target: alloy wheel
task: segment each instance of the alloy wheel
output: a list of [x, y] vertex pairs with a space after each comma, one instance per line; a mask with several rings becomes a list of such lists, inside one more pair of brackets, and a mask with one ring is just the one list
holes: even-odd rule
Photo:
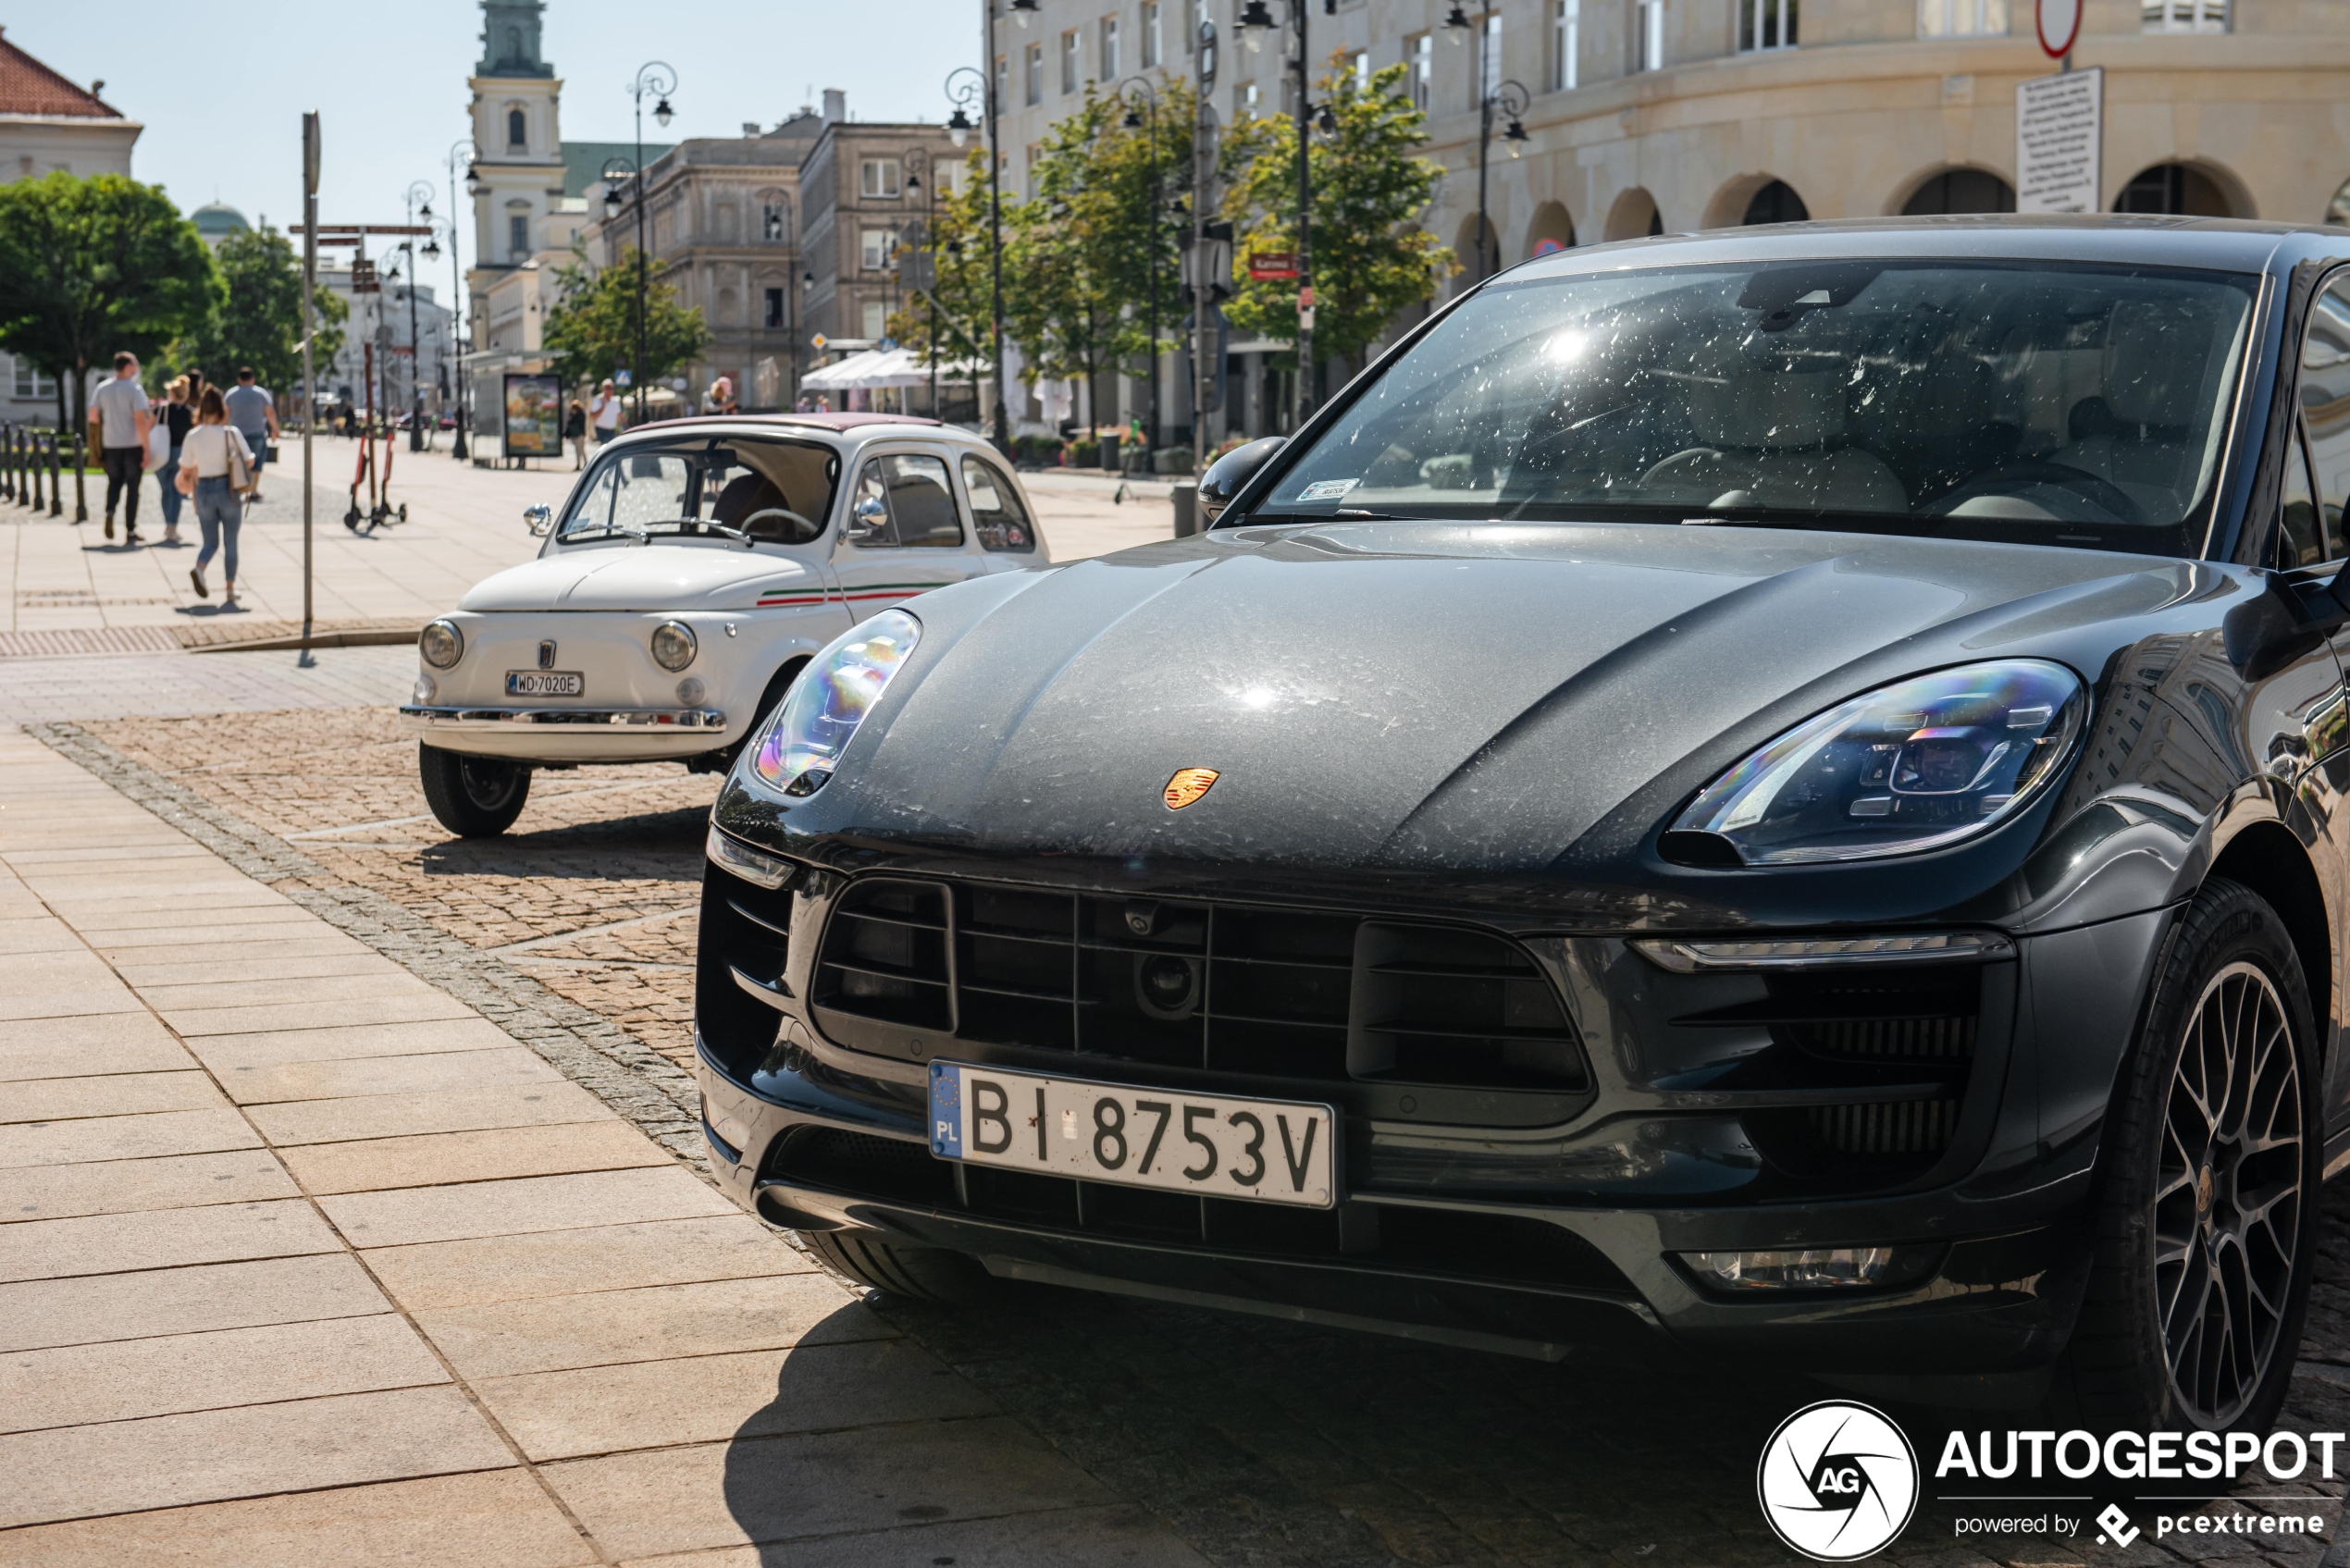
[[2251, 963], [2229, 964], [2210, 980], [2187, 1022], [2170, 1092], [2154, 1199], [2155, 1289], [2174, 1397], [2206, 1423], [2223, 1427], [2244, 1411], [2262, 1384], [2276, 1354], [2299, 1260], [2301, 1209], [2305, 1199], [2304, 1107], [2298, 1055], [2284, 1004], [2270, 976]]

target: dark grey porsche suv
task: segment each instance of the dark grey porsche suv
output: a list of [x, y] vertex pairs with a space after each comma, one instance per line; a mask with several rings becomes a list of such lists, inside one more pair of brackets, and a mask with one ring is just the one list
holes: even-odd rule
[[1742, 1351], [1861, 1391], [1953, 1403], [2062, 1400], [2080, 1419], [2146, 1427], [2262, 1428], [2282, 1401], [2314, 1263], [2318, 1182], [2350, 1157], [2350, 1087], [2341, 1053], [2349, 648], [2350, 234], [2190, 219], [2008, 219], [1798, 225], [1574, 250], [1501, 275], [1419, 326], [1289, 441], [1242, 448], [1208, 476], [1206, 535], [937, 591], [865, 623], [813, 659], [716, 804], [699, 932], [699, 1071], [715, 1164], [738, 1200], [882, 1290], [946, 1295], [985, 1272], [1546, 1355], [1588, 1344]]

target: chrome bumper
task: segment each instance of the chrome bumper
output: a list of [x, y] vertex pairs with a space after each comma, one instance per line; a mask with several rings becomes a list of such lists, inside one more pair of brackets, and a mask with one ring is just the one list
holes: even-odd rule
[[486, 729], [517, 725], [637, 729], [649, 728], [715, 731], [726, 728], [726, 714], [719, 710], [565, 709], [541, 708], [480, 708], [404, 705], [398, 710], [413, 730]]

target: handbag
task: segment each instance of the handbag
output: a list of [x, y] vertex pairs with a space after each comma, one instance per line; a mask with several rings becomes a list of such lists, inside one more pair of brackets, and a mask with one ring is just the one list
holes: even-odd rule
[[146, 441], [145, 467], [148, 472], [155, 472], [165, 466], [170, 460], [169, 429], [167, 420], [158, 418], [152, 426]]
[[241, 494], [253, 488], [253, 481], [241, 439], [230, 426], [221, 427], [227, 451], [229, 476], [231, 490]]

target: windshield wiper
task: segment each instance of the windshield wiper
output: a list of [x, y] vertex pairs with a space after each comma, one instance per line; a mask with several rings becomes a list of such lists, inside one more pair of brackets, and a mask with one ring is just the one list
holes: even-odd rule
[[567, 529], [560, 537], [565, 541], [592, 537], [604, 537], [615, 534], [642, 540], [645, 537], [643, 530], [625, 527], [612, 524], [606, 524], [590, 528], [578, 528]]

